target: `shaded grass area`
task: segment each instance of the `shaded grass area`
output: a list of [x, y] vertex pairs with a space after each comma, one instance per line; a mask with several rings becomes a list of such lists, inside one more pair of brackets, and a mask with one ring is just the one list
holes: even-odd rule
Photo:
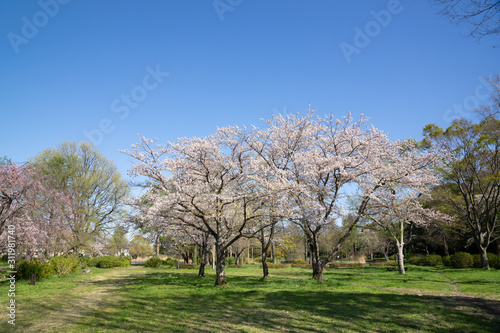
[[[243, 268], [227, 270], [229, 285], [218, 289], [213, 286], [215, 276], [211, 269], [205, 278], [199, 278], [191, 271], [177, 271], [173, 269], [147, 270], [93, 270], [93, 275], [75, 275], [60, 279], [49, 279], [34, 286], [20, 285], [18, 299], [21, 310], [18, 314], [18, 331], [29, 332], [272, 332], [356, 332], [364, 331], [377, 332], [417, 332], [422, 331], [445, 332], [498, 332], [500, 322], [495, 316], [479, 308], [447, 296], [418, 296], [377, 288], [382, 287], [424, 289], [446, 294], [454, 289], [446, 278], [432, 269], [416, 267], [404, 277], [380, 267], [334, 269], [325, 271], [325, 283], [320, 283], [310, 279], [310, 270], [299, 268], [274, 269], [270, 271], [272, 278], [261, 280], [259, 267], [247, 266]], [[0, 285], [1, 299], [5, 303], [5, 285]], [[493, 285], [499, 279], [500, 271], [494, 271]]]

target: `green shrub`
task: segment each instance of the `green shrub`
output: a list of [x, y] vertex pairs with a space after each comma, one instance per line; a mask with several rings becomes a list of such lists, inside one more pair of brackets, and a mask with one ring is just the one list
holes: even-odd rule
[[96, 262], [96, 267], [101, 268], [107, 268], [120, 267], [121, 265], [121, 261], [116, 257], [108, 256], [104, 256], [106, 257], [100, 257], [97, 263]]
[[460, 269], [472, 267], [474, 263], [473, 257], [471, 254], [464, 252], [458, 252], [453, 255], [450, 257], [451, 267]]
[[[434, 254], [426, 255], [427, 256], [420, 258], [420, 260], [419, 265], [424, 266], [428, 266], [435, 267], [441, 264], [442, 262], [442, 257], [439, 255]], [[411, 264], [411, 259], [413, 258], [410, 258], [410, 262]]]
[[132, 260], [130, 256], [126, 256], [122, 254], [118, 257], [122, 262], [127, 263], [125, 267], [131, 264], [131, 260]]
[[297, 259], [293, 261], [293, 264], [308, 264], [308, 262], [304, 260], [298, 259]]
[[170, 258], [168, 258], [162, 262], [164, 265], [177, 266], [177, 260]]
[[180, 264], [179, 267], [181, 269], [193, 269], [197, 268], [197, 265], [193, 264]]
[[490, 268], [500, 269], [500, 256], [494, 255], [496, 254], [488, 253], [488, 257]]
[[236, 258], [234, 257], [229, 257], [227, 258], [226, 259], [226, 265], [235, 265], [236, 263]]
[[[256, 258], [253, 260], [256, 262], [262, 262], [262, 258], [260, 257]], [[272, 262], [272, 258], [267, 257], [266, 262], [270, 263]]]
[[476, 268], [480, 268], [482, 267], [481, 264], [480, 254], [476, 254], [472, 255], [473, 259], [473, 263], [472, 267]]
[[420, 265], [422, 259], [424, 258], [416, 256], [415, 256], [410, 258], [409, 257], [408, 261], [410, 264], [415, 265]]
[[382, 262], [373, 262], [369, 263], [370, 266], [383, 267], [393, 266], [397, 266], [398, 264], [397, 262], [393, 261], [386, 261]]
[[4, 254], [0, 259], [0, 261], [5, 262], [9, 261], [8, 260], [8, 254]]
[[16, 275], [16, 279], [30, 279], [32, 274], [37, 274], [37, 280], [41, 278], [48, 278], [54, 274], [54, 270], [52, 265], [47, 261], [43, 261], [43, 262], [38, 259], [32, 259], [30, 260], [21, 260], [16, 263], [16, 269], [17, 273]]
[[50, 262], [53, 268], [55, 274], [59, 276], [63, 276], [72, 273], [76, 272], [79, 266], [79, 259], [73, 256], [65, 257], [60, 256], [62, 257], [55, 257], [50, 259]]
[[144, 265], [145, 267], [156, 268], [160, 267], [161, 263], [162, 265], [162, 260], [160, 258], [156, 257], [152, 257], [147, 260]]
[[444, 256], [443, 258], [442, 256], [442, 261], [444, 266], [449, 267], [451, 267], [451, 256]]
[[312, 268], [312, 264], [291, 264], [291, 267], [309, 268]]
[[80, 267], [81, 268], [85, 269], [86, 268], [89, 266], [89, 263], [92, 258], [89, 256], [79, 256], [78, 259]]
[[110, 256], [101, 256], [103, 257], [98, 257], [94, 258], [87, 263], [91, 267], [105, 268], [122, 267], [127, 267], [130, 263], [130, 261], [125, 258], [121, 259], [120, 257]]
[[239, 258], [240, 262], [240, 265], [244, 264], [248, 264], [249, 262], [247, 257], [241, 257]]
[[[276, 264], [268, 263], [267, 266], [269, 268], [286, 268], [287, 266], [288, 265], [282, 264]], [[261, 266], [262, 268], [262, 263]]]
[[97, 262], [98, 264], [98, 258], [100, 257], [95, 257], [97, 258], [92, 258], [87, 261], [87, 266], [90, 267], [96, 267]]
[[[500, 269], [500, 264], [499, 257], [496, 255], [492, 253], [488, 253], [487, 255], [490, 268], [493, 268]], [[474, 254], [473, 257], [473, 267], [476, 268], [482, 268], [480, 256], [480, 254]]]
[[332, 268], [351, 267], [362, 267], [365, 265], [362, 263], [333, 263], [329, 264], [329, 267]]

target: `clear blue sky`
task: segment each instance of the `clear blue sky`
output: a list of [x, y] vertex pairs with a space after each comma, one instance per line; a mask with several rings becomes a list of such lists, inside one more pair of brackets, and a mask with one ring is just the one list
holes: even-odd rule
[[422, 127], [431, 122], [447, 127], [450, 117], [459, 115], [451, 109], [484, 101], [485, 89], [478, 78], [499, 71], [500, 52], [497, 37], [485, 38], [479, 42], [465, 37], [469, 27], [452, 25], [425, 1], [304, 1], [282, 0], [136, 1], [58, 0], [36, 1], [0, 1], [0, 99], [1, 125], [0, 155], [6, 155], [15, 162], [22, 162], [46, 148], [68, 140], [80, 141], [92, 137], [104, 155], [115, 161], [120, 171], [125, 175], [131, 164], [130, 158], [116, 151], [128, 148], [137, 141], [137, 134], [172, 141], [179, 137], [205, 136], [213, 132], [216, 126], [261, 124], [260, 120], [278, 112], [305, 113], [309, 103], [320, 115], [330, 113], [340, 117], [351, 111], [353, 115], [366, 114], [375, 126], [387, 132], [392, 139], [420, 138]]

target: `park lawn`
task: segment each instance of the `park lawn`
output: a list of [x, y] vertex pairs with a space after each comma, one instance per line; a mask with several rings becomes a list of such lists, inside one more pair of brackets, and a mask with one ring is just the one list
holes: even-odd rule
[[[449, 280], [433, 268], [411, 267], [407, 275], [402, 277], [397, 272], [389, 271], [384, 267], [371, 267], [326, 269], [324, 283], [312, 281], [310, 269], [296, 268], [270, 269], [271, 278], [264, 280], [260, 279], [261, 269], [255, 265], [248, 265], [241, 268], [227, 268], [228, 285], [217, 288], [213, 286], [215, 278], [214, 271], [208, 268], [206, 278], [196, 277], [196, 270], [176, 270], [168, 267], [156, 270], [134, 269], [92, 269], [92, 275], [75, 274], [62, 278], [53, 277], [30, 287], [27, 281], [18, 281], [16, 287], [16, 302], [18, 309], [15, 330], [8, 327], [5, 318], [0, 327], [20, 332], [255, 332], [387, 332], [416, 332], [423, 331], [446, 332], [498, 332], [500, 320], [486, 311], [448, 296], [454, 289]], [[476, 284], [480, 294], [487, 293], [493, 298], [498, 298], [500, 290], [493, 288], [499, 285], [500, 271], [471, 270], [469, 276], [461, 271], [442, 269], [448, 278], [458, 277], [456, 283], [459, 288], [473, 289]], [[3, 282], [0, 286], [0, 302], [7, 304], [7, 285]], [[422, 296], [413, 293], [418, 288]], [[444, 296], [432, 296], [427, 293]]]
[[[398, 274], [396, 267], [368, 267], [370, 266], [351, 268], [326, 268], [324, 274], [324, 279], [330, 281], [335, 281], [346, 286], [359, 286], [379, 288], [388, 288], [399, 289], [416, 293], [420, 290], [425, 293], [429, 293], [438, 292], [439, 294], [450, 295], [454, 294], [454, 289], [447, 278], [434, 269], [436, 268], [428, 267], [421, 267], [408, 265], [408, 269], [407, 274], [403, 275]], [[272, 269], [270, 274], [277, 276], [291, 276], [307, 278], [311, 278], [311, 269], [304, 268], [286, 269]]]
[[457, 286], [459, 291], [469, 296], [485, 298], [500, 301], [500, 270], [494, 270], [494, 269], [487, 271], [479, 269], [445, 269], [441, 269], [442, 273], [455, 283]]

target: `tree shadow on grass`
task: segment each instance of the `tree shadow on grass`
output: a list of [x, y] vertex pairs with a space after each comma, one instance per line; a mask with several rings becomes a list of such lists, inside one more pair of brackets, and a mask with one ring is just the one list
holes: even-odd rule
[[249, 276], [232, 276], [229, 285], [222, 288], [214, 288], [212, 275], [204, 278], [182, 274], [155, 272], [139, 276], [133, 275], [94, 283], [104, 284], [122, 296], [118, 299], [109, 301], [106, 306], [109, 311], [98, 311], [83, 318], [81, 324], [97, 329], [158, 332], [226, 332], [247, 331], [251, 328], [267, 332], [280, 331], [305, 332], [368, 331], [428, 331], [451, 332], [463, 331], [486, 332], [498, 332], [498, 318], [454, 298], [393, 294], [389, 293], [345, 292], [331, 283], [322, 284], [315, 281], [273, 278], [272, 282]]

